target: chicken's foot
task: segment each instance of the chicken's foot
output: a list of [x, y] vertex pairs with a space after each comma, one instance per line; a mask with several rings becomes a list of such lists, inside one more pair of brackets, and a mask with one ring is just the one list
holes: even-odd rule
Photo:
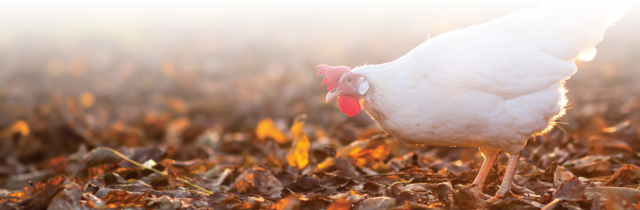
[[472, 185], [474, 185], [469, 189], [474, 196], [484, 199], [489, 199], [491, 196], [483, 193], [482, 191], [484, 184], [484, 182], [489, 172], [499, 153], [500, 149], [491, 149], [483, 147], [480, 147], [480, 151], [485, 159]]
[[496, 195], [496, 197], [501, 197], [502, 195], [503, 197], [506, 192], [510, 191], [511, 184], [516, 171], [516, 170], [519, 160], [521, 154], [520, 152], [513, 154], [506, 153], [509, 155], [509, 161], [507, 167], [506, 172], [503, 178], [503, 181], [499, 190]]

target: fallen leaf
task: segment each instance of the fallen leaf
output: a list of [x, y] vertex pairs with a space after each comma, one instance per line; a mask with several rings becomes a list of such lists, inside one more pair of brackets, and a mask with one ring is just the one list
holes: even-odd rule
[[227, 193], [217, 192], [213, 194], [208, 196], [207, 197], [208, 202], [214, 204], [219, 204], [236, 203], [240, 202], [239, 197], [233, 194]]
[[323, 148], [325, 152], [328, 156], [328, 157], [335, 158], [337, 154], [337, 152], [335, 148], [330, 146], [326, 146]]
[[294, 119], [294, 123], [291, 127], [290, 130], [294, 137], [300, 136], [301, 131], [302, 133], [305, 125], [305, 122], [307, 117], [306, 114], [302, 114], [295, 117], [297, 118]]
[[146, 193], [130, 193], [124, 190], [110, 190], [102, 199], [106, 203], [108, 208], [121, 208], [125, 206], [132, 206], [130, 205], [142, 207], [146, 205], [148, 201], [145, 199], [151, 197]]
[[612, 155], [620, 153], [630, 153], [634, 150], [625, 142], [621, 140], [609, 137], [599, 136], [591, 136], [588, 141], [589, 145], [588, 155]]
[[86, 169], [90, 167], [105, 164], [111, 164], [120, 162], [120, 161], [124, 159], [120, 156], [116, 154], [110, 149], [108, 149], [103, 147], [100, 147], [93, 149], [84, 159], [80, 168], [81, 169]]
[[236, 180], [233, 186], [235, 191], [242, 194], [256, 194], [260, 193], [272, 199], [277, 199], [281, 198], [281, 192], [283, 187], [279, 180], [269, 171], [261, 167], [256, 166], [242, 173]]
[[15, 203], [20, 202], [30, 197], [31, 195], [31, 190], [27, 189], [29, 188], [27, 187], [20, 190], [14, 191], [10, 193], [0, 195], [0, 203], [8, 203], [12, 202]]
[[386, 159], [389, 153], [385, 138], [381, 137], [375, 137], [372, 139], [354, 141], [347, 146], [344, 146], [337, 155], [346, 158], [352, 158], [357, 166], [362, 167], [369, 166], [373, 164], [382, 160]]
[[638, 184], [638, 180], [640, 179], [640, 167], [637, 166], [632, 164], [627, 164], [620, 168], [611, 178], [611, 179], [606, 182], [604, 186], [608, 186], [619, 187], [627, 185]]
[[256, 134], [258, 138], [259, 139], [266, 140], [269, 138], [274, 140], [279, 143], [283, 144], [288, 143], [288, 141], [284, 134], [280, 130], [276, 128], [274, 122], [270, 119], [266, 118], [259, 121], [256, 130]]
[[637, 199], [636, 201], [636, 196], [640, 196], [640, 190], [630, 188], [616, 187], [587, 187], [584, 193], [587, 199], [594, 199], [596, 193], [601, 194], [599, 195], [603, 195], [604, 198], [608, 197], [606, 195], [618, 194], [630, 200], [635, 203], [639, 201]]
[[0, 209], [3, 210], [19, 210], [19, 208], [15, 205], [9, 202], [2, 202], [2, 204], [0, 204]]
[[294, 195], [290, 195], [285, 198], [282, 199], [277, 202], [276, 207], [277, 210], [295, 210], [300, 209], [301, 202], [300, 201], [298, 196]]
[[90, 193], [84, 193], [82, 196], [83, 199], [87, 201], [87, 206], [91, 207], [89, 208], [100, 209], [104, 209], [106, 208], [106, 204], [105, 202], [94, 195]]
[[365, 196], [360, 195], [355, 192], [356, 191], [351, 190], [343, 193], [339, 193], [331, 196], [329, 198], [335, 202], [339, 202], [340, 200], [344, 200], [352, 204], [355, 203], [359, 202], [363, 200], [364, 200]]
[[338, 157], [339, 158], [335, 159], [335, 164], [338, 170], [340, 175], [351, 178], [355, 178], [360, 176], [361, 175], [357, 170], [353, 163], [352, 162], [354, 161], [350, 158], [345, 159], [344, 157]]
[[289, 189], [290, 189], [295, 192], [300, 191], [304, 192], [309, 191], [316, 190], [320, 188], [320, 180], [314, 175], [301, 175], [296, 178], [294, 182], [290, 185]]
[[63, 190], [56, 194], [56, 196], [52, 199], [50, 204], [48, 205], [47, 210], [65, 210], [78, 209], [81, 205], [80, 201], [82, 197], [83, 192], [79, 185], [73, 182], [65, 185]]
[[153, 190], [152, 186], [143, 182], [139, 180], [136, 180], [130, 183], [115, 185], [111, 185], [108, 187], [115, 189], [120, 189], [125, 190], [131, 192], [146, 192], [151, 191]]
[[469, 188], [473, 185], [469, 185], [469, 186], [456, 190], [453, 195], [454, 204], [458, 207], [461, 208], [469, 209], [482, 208], [488, 205], [488, 202], [480, 198], [475, 197], [469, 190]]
[[256, 196], [240, 196], [239, 198], [240, 202], [236, 203], [233, 205], [229, 205], [228, 204], [227, 209], [258, 209], [265, 201], [262, 197]]
[[151, 198], [151, 201], [144, 206], [148, 209], [169, 210], [174, 210], [190, 208], [181, 200], [177, 198], [173, 198], [166, 195], [156, 198]]
[[356, 204], [353, 209], [356, 210], [372, 210], [385, 209], [389, 209], [393, 208], [396, 204], [396, 199], [394, 198], [386, 197], [382, 196], [380, 197], [376, 197], [363, 200], [363, 201]]
[[554, 184], [555, 187], [559, 187], [561, 184], [566, 182], [572, 179], [577, 177], [571, 172], [569, 170], [562, 166], [557, 166], [556, 171], [555, 171], [553, 180]]
[[51, 179], [46, 182], [42, 183], [36, 183], [31, 187], [30, 192], [31, 196], [26, 199], [17, 204], [21, 206], [25, 209], [45, 209], [50, 203], [54, 196], [64, 189], [63, 183], [68, 181], [64, 176], [60, 176], [55, 178]]
[[600, 210], [601, 208], [600, 209], [601, 202], [601, 198], [602, 196], [598, 193], [594, 193], [593, 201], [592, 205], [591, 210]]
[[580, 159], [573, 160], [565, 162], [562, 166], [569, 168], [575, 174], [579, 175], [586, 174], [594, 172], [600, 172], [609, 170], [611, 163], [609, 162], [610, 156], [594, 155], [592, 156], [587, 156]]
[[410, 191], [407, 191], [400, 189], [397, 185], [393, 185], [385, 189], [384, 194], [385, 196], [389, 197], [394, 198], [397, 205], [403, 205], [404, 203], [409, 201], [417, 203], [427, 203], [427, 200], [425, 196], [419, 193], [414, 192]]
[[178, 175], [176, 171], [174, 165], [173, 167], [174, 161], [172, 160], [165, 160], [166, 165], [166, 170], [168, 183], [170, 188], [175, 189], [178, 185], [179, 183], [177, 179], [178, 179]]
[[290, 166], [296, 167], [301, 170], [306, 167], [309, 162], [309, 153], [310, 143], [305, 133], [301, 131], [298, 135], [289, 151], [286, 156], [287, 161]]
[[453, 193], [453, 189], [451, 187], [449, 183], [438, 183], [440, 184], [430, 185], [429, 184], [428, 189], [432, 192], [435, 197], [446, 205], [448, 205], [452, 204], [452, 202], [449, 197]]
[[585, 184], [580, 181], [575, 177], [572, 177], [572, 178], [565, 182], [561, 183], [557, 190], [554, 194], [552, 198], [557, 199], [572, 201], [577, 201], [581, 200], [581, 199], [584, 194], [587, 187]]
[[[555, 150], [551, 152], [542, 153], [544, 154], [540, 157], [539, 164], [539, 166], [542, 167], [550, 166], [553, 162], [557, 162], [559, 164], [563, 163], [568, 159], [570, 154], [566, 151], [557, 147], [553, 149]], [[555, 170], [554, 170], [550, 172], [552, 175]]]
[[352, 203], [343, 199], [341, 199], [335, 202], [330, 204], [327, 208], [327, 210], [351, 210]]
[[634, 208], [634, 203], [624, 196], [616, 193], [612, 193], [614, 194], [607, 195], [606, 198], [605, 205], [605, 209], [610, 210], [636, 210], [636, 208]]
[[508, 209], [529, 210], [535, 210], [540, 209], [545, 206], [540, 204], [534, 201], [530, 201], [522, 199], [512, 198], [507, 198], [509, 199], [498, 200], [497, 202], [489, 204], [486, 208], [492, 210]]

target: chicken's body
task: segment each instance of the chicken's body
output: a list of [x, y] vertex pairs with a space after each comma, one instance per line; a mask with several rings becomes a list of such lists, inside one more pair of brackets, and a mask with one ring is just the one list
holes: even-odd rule
[[544, 51], [533, 41], [498, 26], [505, 26], [500, 19], [489, 23], [451, 32], [427, 41], [396, 61], [384, 64], [358, 67], [353, 72], [363, 75], [369, 83], [371, 89], [361, 97], [361, 103], [365, 111], [385, 130], [399, 139], [412, 143], [439, 146], [450, 146], [491, 147], [511, 152], [520, 151], [528, 138], [534, 134], [553, 126], [555, 117], [564, 112], [565, 101], [563, 82], [577, 70], [573, 60], [564, 60]]
[[[388, 63], [358, 67], [340, 77], [341, 84], [348, 77], [356, 77], [367, 84], [365, 91], [351, 91], [364, 109], [384, 130], [398, 139], [409, 143], [439, 146], [458, 146], [479, 147], [486, 159], [475, 183], [480, 187], [498, 153], [501, 149], [511, 156], [508, 170], [499, 194], [503, 194], [508, 190], [520, 153], [527, 139], [548, 130], [554, 126], [556, 118], [564, 114], [566, 102], [564, 83], [577, 69], [574, 61], [578, 58], [586, 60], [595, 55], [595, 46], [603, 37], [604, 29], [623, 14], [624, 7], [587, 7], [580, 9], [568, 9], [559, 4], [548, 7], [524, 10], [486, 23], [446, 33], [426, 41], [399, 59]], [[338, 94], [347, 97], [349, 86], [345, 85], [330, 89], [328, 100]], [[321, 66], [321, 72], [331, 70]]]

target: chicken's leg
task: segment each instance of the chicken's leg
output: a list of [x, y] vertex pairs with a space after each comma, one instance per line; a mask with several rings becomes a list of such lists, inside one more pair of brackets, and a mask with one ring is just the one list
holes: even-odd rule
[[520, 152], [513, 154], [506, 153], [509, 155], [509, 161], [507, 167], [506, 172], [503, 178], [503, 181], [499, 190], [496, 195], [497, 196], [503, 196], [506, 192], [510, 191], [510, 187], [514, 176], [516, 171], [520, 156]]
[[471, 187], [470, 190], [474, 196], [484, 199], [488, 199], [491, 197], [481, 192], [486, 178], [491, 169], [491, 168], [499, 153], [500, 149], [491, 149], [483, 147], [479, 147], [480, 151], [485, 159], [484, 160], [482, 165], [473, 183], [471, 184], [475, 185]]

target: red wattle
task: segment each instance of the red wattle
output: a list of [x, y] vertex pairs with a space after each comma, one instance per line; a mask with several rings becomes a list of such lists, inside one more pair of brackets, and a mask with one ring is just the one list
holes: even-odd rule
[[351, 117], [353, 117], [358, 114], [361, 110], [361, 108], [360, 103], [359, 103], [357, 98], [353, 96], [338, 96], [337, 98], [337, 102], [340, 109], [343, 113]]

